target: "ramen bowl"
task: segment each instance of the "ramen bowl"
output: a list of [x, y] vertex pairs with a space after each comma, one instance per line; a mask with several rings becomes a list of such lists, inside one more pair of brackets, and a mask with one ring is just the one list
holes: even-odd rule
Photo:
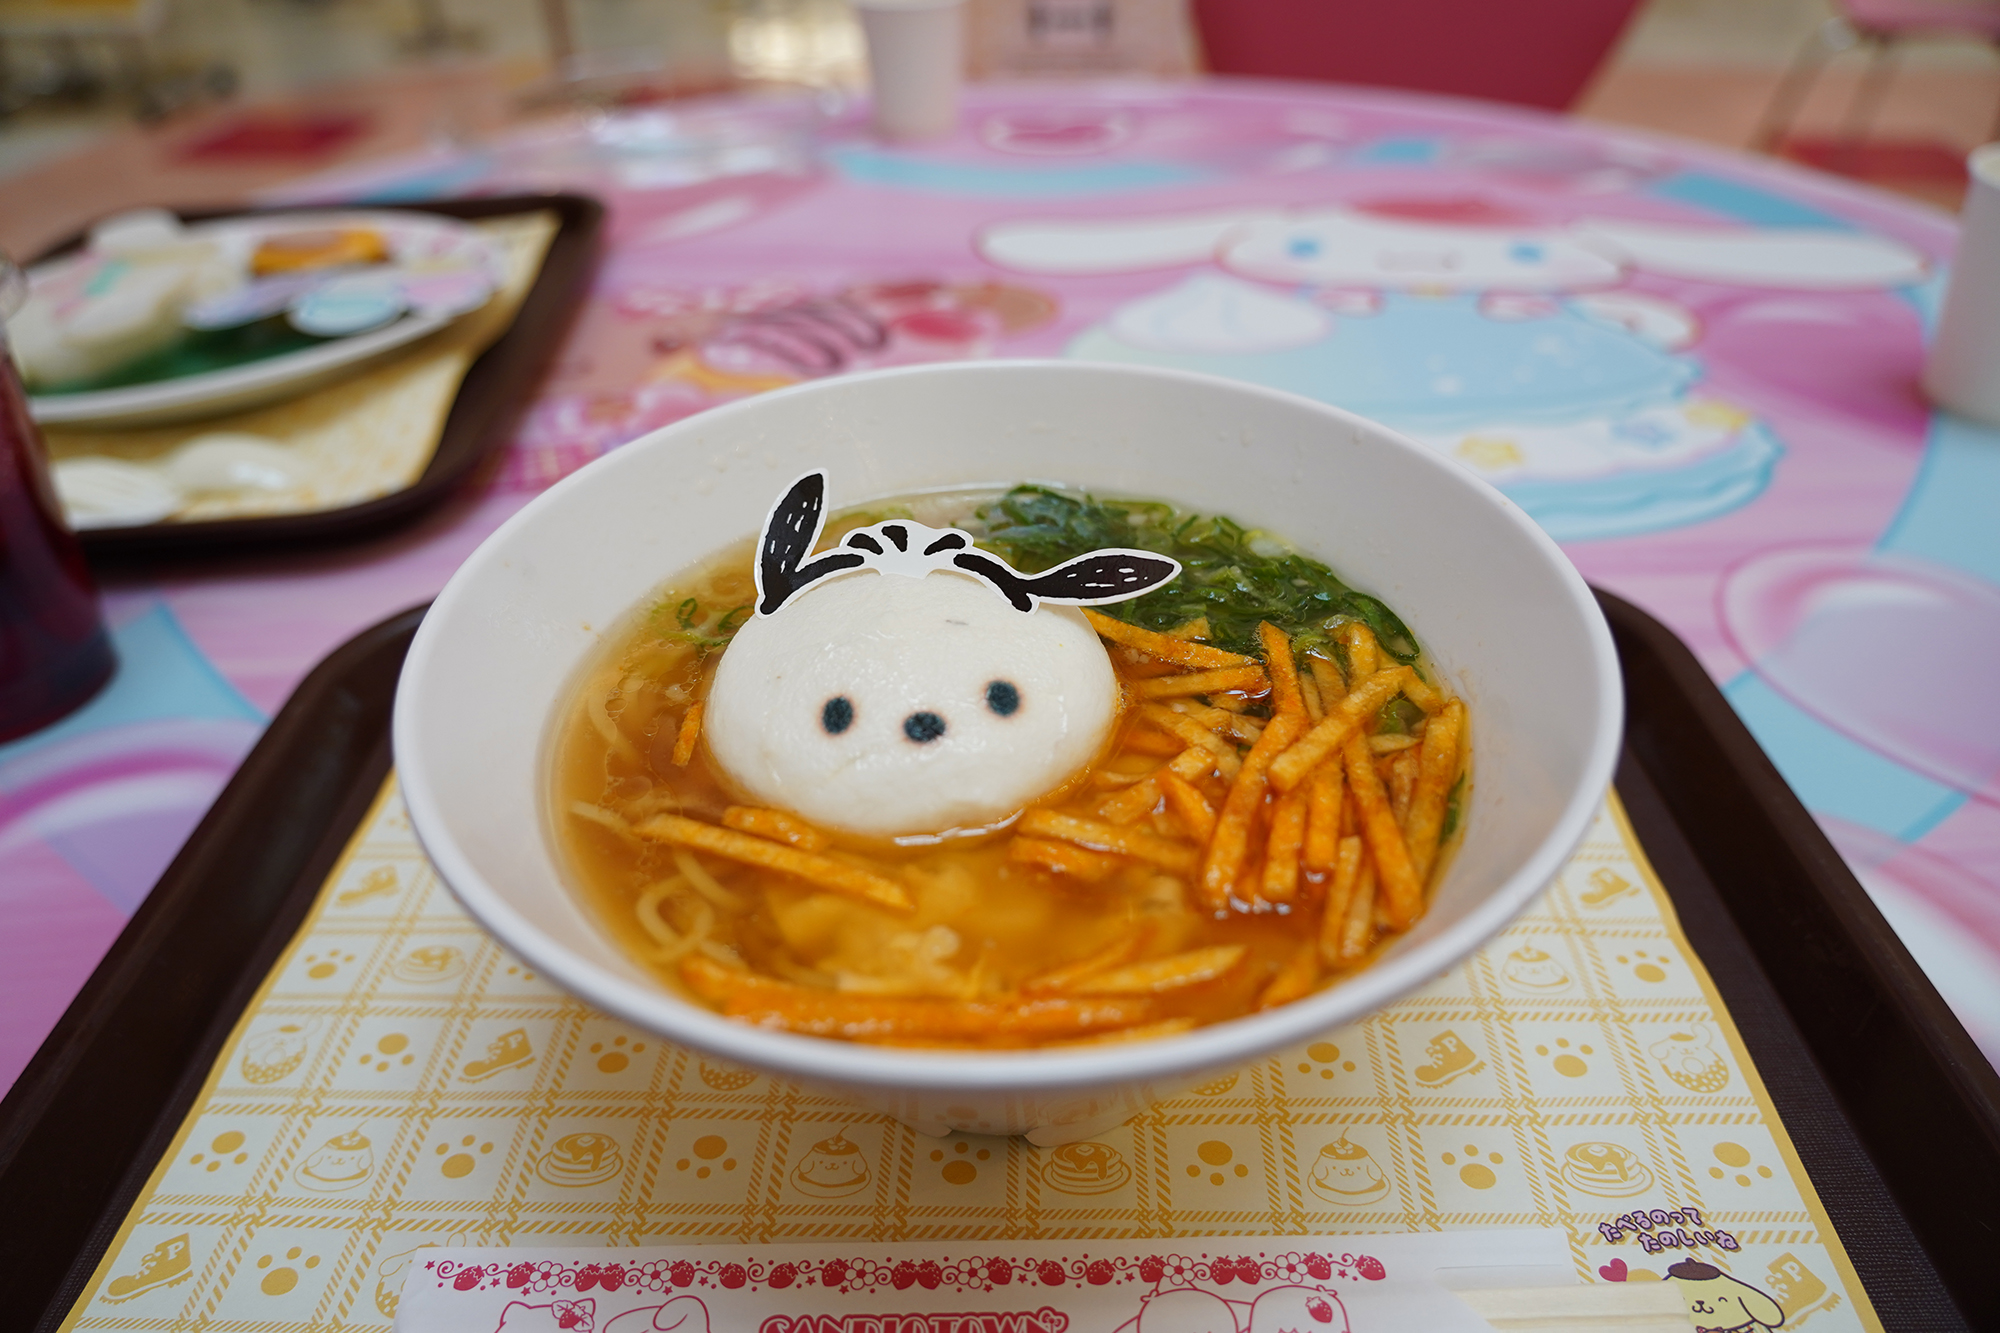
[[[1610, 779], [1620, 735], [1623, 695], [1611, 638], [1589, 591], [1567, 559], [1515, 504], [1450, 461], [1374, 423], [1306, 399], [1204, 375], [1062, 362], [990, 362], [901, 369], [812, 383], [723, 406], [655, 432], [586, 467], [531, 502], [472, 554], [436, 600], [407, 655], [393, 718], [396, 764], [417, 837], [469, 913], [537, 970], [603, 1010], [711, 1058], [843, 1096], [926, 1132], [1024, 1133], [1040, 1144], [1083, 1139], [1201, 1081], [1353, 1021], [1444, 972], [1505, 926], [1556, 874], [1590, 822]], [[1461, 842], [1433, 891], [1430, 911], [1366, 968], [1286, 1006], [1151, 1041], [999, 1053], [896, 1049], [794, 1035], [732, 1021], [679, 994], [621, 951], [569, 881], [549, 808], [552, 736], [584, 666], [663, 579], [755, 531], [777, 494], [812, 468], [827, 469], [831, 510], [894, 494], [1040, 481], [1111, 495], [1165, 500], [1279, 533], [1400, 612], [1468, 708], [1472, 777]]]

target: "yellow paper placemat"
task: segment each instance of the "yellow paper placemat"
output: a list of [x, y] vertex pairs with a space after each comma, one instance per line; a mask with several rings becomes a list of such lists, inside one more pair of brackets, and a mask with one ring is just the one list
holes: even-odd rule
[[486, 305], [370, 369], [294, 398], [244, 412], [157, 428], [113, 431], [48, 428], [44, 432], [51, 457], [60, 460], [89, 456], [144, 462], [159, 458], [198, 436], [221, 432], [257, 434], [290, 448], [304, 465], [305, 482], [289, 489], [200, 496], [167, 522], [305, 513], [347, 507], [409, 488], [420, 478], [437, 448], [445, 422], [464, 377], [475, 359], [507, 330], [540, 271], [548, 247], [561, 225], [555, 213], [539, 211], [471, 223], [496, 245], [503, 280]]
[[65, 1328], [258, 1330], [387, 1327], [413, 1253], [432, 1245], [637, 1245], [707, 1241], [1064, 1239], [1385, 1232], [1536, 1226], [1563, 1228], [1580, 1278], [1643, 1281], [1692, 1256], [1766, 1290], [1786, 1312], [1785, 1329], [1880, 1330], [1873, 1312], [1728, 1017], [1613, 798], [1557, 881], [1503, 935], [1425, 988], [1361, 1022], [1207, 1084], [1075, 1150], [964, 1135], [937, 1141], [837, 1100], [698, 1057], [595, 1011], [537, 976], [467, 917], [423, 858], [392, 778], [354, 838], [294, 941], [246, 1011], [183, 1126], [131, 1211]]

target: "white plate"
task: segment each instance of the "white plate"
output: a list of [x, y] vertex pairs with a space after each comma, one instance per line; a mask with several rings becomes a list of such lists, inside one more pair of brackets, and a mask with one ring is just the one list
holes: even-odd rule
[[[233, 368], [157, 382], [82, 393], [29, 396], [29, 410], [42, 425], [133, 427], [168, 423], [238, 411], [293, 396], [350, 373], [455, 321], [466, 309], [431, 312], [413, 311], [383, 327]], [[396, 261], [421, 255], [481, 264], [498, 279], [498, 264], [492, 245], [479, 231], [455, 219], [412, 213], [344, 210], [217, 220], [187, 227], [189, 237], [212, 239], [246, 256], [266, 235], [320, 228], [369, 228], [382, 232]], [[31, 287], [86, 258], [70, 256], [30, 270]]]

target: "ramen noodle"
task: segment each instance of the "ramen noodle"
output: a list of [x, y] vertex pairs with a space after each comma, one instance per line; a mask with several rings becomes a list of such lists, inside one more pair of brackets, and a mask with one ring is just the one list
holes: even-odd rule
[[898, 837], [842, 831], [748, 799], [717, 762], [703, 719], [715, 673], [758, 599], [749, 540], [675, 576], [593, 659], [555, 723], [551, 812], [573, 882], [622, 949], [683, 994], [744, 1022], [813, 1035], [900, 1045], [994, 1048], [1151, 1039], [1292, 1002], [1363, 966], [1420, 916], [1459, 825], [1468, 772], [1466, 713], [1395, 613], [1274, 536], [1167, 507], [1023, 486], [1003, 495], [922, 495], [830, 519], [818, 549], [889, 518], [961, 528], [986, 550], [1031, 573], [1101, 546], [1157, 551], [1181, 562], [1178, 578], [1132, 601], [1082, 610], [1116, 673], [1115, 719], [1089, 762], [1024, 807], [983, 825]]

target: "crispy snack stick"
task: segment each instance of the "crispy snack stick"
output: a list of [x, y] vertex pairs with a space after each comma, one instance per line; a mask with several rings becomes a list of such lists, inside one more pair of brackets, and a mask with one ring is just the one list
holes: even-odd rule
[[1170, 770], [1163, 769], [1157, 776], [1156, 780], [1169, 808], [1189, 832], [1196, 842], [1205, 846], [1213, 835], [1216, 822], [1216, 814], [1204, 795], [1189, 782]]
[[1114, 618], [1088, 608], [1082, 608], [1083, 614], [1100, 636], [1125, 646], [1134, 648], [1160, 659], [1193, 668], [1215, 668], [1242, 666], [1253, 662], [1250, 658], [1190, 641], [1185, 637], [1172, 636], [1145, 629]]
[[1239, 690], [1262, 692], [1268, 684], [1264, 669], [1253, 664], [1142, 679], [1133, 685], [1134, 694], [1141, 699], [1155, 699], [1196, 695], [1210, 695], [1220, 692]]
[[1309, 672], [1318, 688], [1323, 706], [1330, 711], [1347, 692], [1346, 686], [1335, 664], [1315, 651], [1307, 654], [1305, 659]]
[[1120, 739], [1119, 748], [1125, 752], [1165, 757], [1177, 756], [1188, 743], [1183, 739], [1163, 732], [1151, 726], [1141, 726], [1128, 729]]
[[684, 767], [691, 761], [700, 736], [704, 707], [698, 700], [689, 707], [681, 723], [671, 755], [671, 762], [676, 766]]
[[1363, 864], [1349, 903], [1340, 943], [1339, 958], [1342, 963], [1351, 963], [1360, 959], [1371, 945], [1375, 935], [1378, 877], [1374, 861], [1370, 859]]
[[1384, 896], [1384, 905], [1390, 926], [1398, 930], [1405, 929], [1423, 913], [1422, 888], [1415, 874], [1405, 842], [1364, 739], [1357, 734], [1349, 737], [1343, 750], [1347, 778], [1361, 816], [1361, 832], [1367, 844]]
[[1073, 983], [1069, 993], [1083, 995], [1149, 995], [1199, 984], [1225, 975], [1241, 963], [1247, 951], [1243, 945], [1225, 945], [1193, 950], [1163, 958], [1092, 974]]
[[1413, 668], [1411, 680], [1404, 687], [1404, 694], [1428, 715], [1435, 715], [1447, 702], [1446, 696], [1429, 684]]
[[1159, 773], [1169, 772], [1190, 781], [1215, 769], [1216, 755], [1203, 747], [1189, 747], [1160, 770], [1099, 805], [1099, 815], [1115, 824], [1131, 824], [1154, 810], [1163, 794], [1158, 780]]
[[1393, 754], [1413, 748], [1421, 744], [1421, 738], [1405, 734], [1388, 733], [1369, 736], [1368, 740], [1371, 751], [1379, 756]]
[[1411, 673], [1408, 667], [1398, 666], [1368, 677], [1318, 724], [1270, 764], [1270, 779], [1279, 791], [1288, 791], [1304, 779], [1311, 770], [1341, 747], [1350, 735], [1356, 735], [1366, 720], [1399, 693]]
[[1281, 796], [1272, 809], [1271, 824], [1261, 883], [1261, 896], [1265, 901], [1276, 904], [1290, 904], [1297, 896], [1303, 846], [1306, 834], [1308, 811], [1307, 791], [1300, 789]]
[[1280, 712], [1271, 719], [1232, 784], [1206, 853], [1196, 894], [1204, 909], [1220, 912], [1227, 904], [1230, 892], [1248, 856], [1252, 824], [1264, 801], [1267, 771], [1274, 758], [1283, 753], [1304, 727], [1303, 713]]
[[1258, 997], [1256, 1006], [1260, 1011], [1297, 1000], [1310, 992], [1318, 979], [1320, 970], [1319, 941], [1309, 937], [1295, 951]]
[[1313, 770], [1306, 785], [1308, 809], [1307, 830], [1302, 859], [1307, 869], [1325, 873], [1335, 868], [1340, 836], [1341, 810], [1344, 782], [1342, 765], [1336, 761], [1322, 764]]
[[1096, 851], [1111, 852], [1148, 862], [1174, 873], [1186, 874], [1192, 872], [1196, 864], [1196, 850], [1189, 845], [1139, 830], [1044, 809], [1030, 809], [1023, 814], [1016, 826], [1018, 833], [1072, 842]]
[[724, 826], [738, 831], [789, 844], [805, 852], [818, 852], [831, 844], [827, 835], [795, 816], [771, 808], [732, 806], [725, 809], [721, 820]]
[[1309, 672], [1300, 676], [1299, 685], [1308, 718], [1312, 724], [1316, 725], [1323, 720], [1326, 711], [1323, 697], [1316, 680]]
[[1298, 674], [1289, 636], [1269, 622], [1260, 622], [1259, 630], [1267, 673], [1271, 682], [1274, 710], [1279, 713], [1295, 713], [1303, 716], [1305, 711]]
[[[1234, 744], [1215, 733], [1216, 729], [1191, 714], [1152, 702], [1143, 702], [1136, 711], [1143, 720], [1174, 736], [1187, 745], [1199, 746], [1213, 753], [1217, 769], [1226, 777], [1233, 778], [1240, 765], [1240, 758]], [[1209, 710], [1226, 718], [1230, 716], [1220, 710]]]
[[1322, 961], [1328, 966], [1338, 966], [1343, 959], [1342, 946], [1346, 931], [1346, 921], [1359, 881], [1365, 857], [1365, 844], [1359, 836], [1347, 836], [1340, 841], [1336, 855], [1334, 871], [1326, 899], [1318, 944]]
[[1406, 829], [1413, 870], [1420, 884], [1427, 881], [1438, 851], [1446, 801], [1458, 770], [1459, 741], [1464, 719], [1463, 703], [1453, 698], [1426, 726], [1420, 772], [1410, 807], [1410, 814]]
[[757, 837], [679, 816], [662, 814], [635, 826], [634, 833], [653, 840], [696, 848], [729, 859], [790, 874], [830, 890], [898, 912], [912, 912], [915, 906], [901, 884], [880, 875], [826, 856], [805, 852]]
[[1342, 641], [1347, 650], [1349, 670], [1348, 681], [1350, 688], [1373, 675], [1380, 669], [1380, 650], [1372, 630], [1362, 621], [1348, 621], [1341, 629]]
[[851, 1039], [918, 1039], [970, 1041], [998, 1037], [1061, 1038], [1132, 1026], [1153, 1017], [1144, 999], [1122, 998], [1082, 999], [1062, 997], [969, 1001], [872, 996], [807, 987], [760, 977], [695, 955], [682, 963], [681, 977], [694, 992], [730, 1016], [758, 1025], [813, 1035]]
[[1080, 982], [1092, 975], [1124, 964], [1139, 953], [1150, 939], [1152, 932], [1149, 927], [1141, 926], [1123, 934], [1110, 945], [1080, 959], [1029, 978], [1020, 988], [1027, 994], [1056, 993], [1073, 989]]
[[1386, 762], [1387, 772], [1384, 776], [1391, 796], [1391, 807], [1399, 828], [1406, 830], [1413, 797], [1421, 766], [1420, 750], [1405, 747]]
[[1034, 865], [1089, 883], [1098, 883], [1118, 869], [1121, 863], [1116, 858], [1067, 842], [1017, 836], [1008, 847], [1009, 860]]

